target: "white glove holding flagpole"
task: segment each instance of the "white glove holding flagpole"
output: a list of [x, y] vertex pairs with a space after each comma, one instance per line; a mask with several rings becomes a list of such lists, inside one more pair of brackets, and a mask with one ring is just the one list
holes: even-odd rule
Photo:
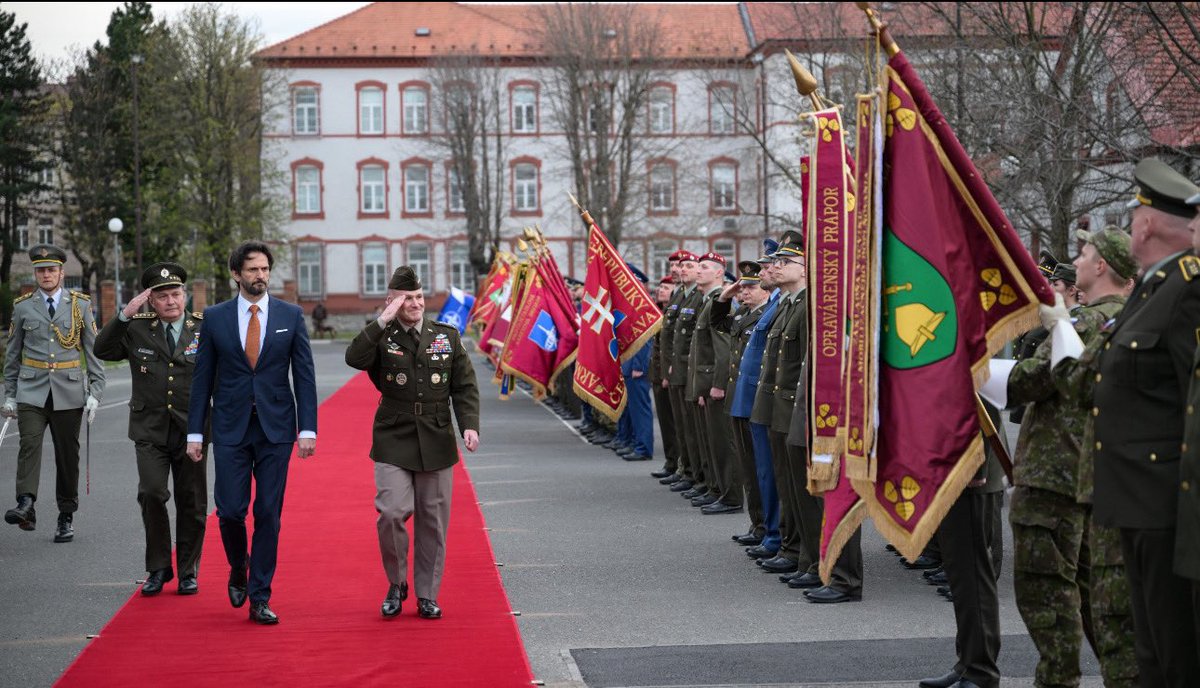
[[1063, 359], [1070, 358], [1077, 359], [1083, 353], [1084, 345], [1075, 330], [1061, 295], [1056, 293], [1054, 306], [1039, 305], [1039, 313], [1043, 326], [1050, 332], [1051, 348], [1051, 368], [1056, 367]]
[[0, 415], [10, 419], [17, 415], [17, 405], [15, 399], [8, 399], [0, 409]]
[[87, 413], [87, 421], [90, 425], [93, 422], [100, 402], [93, 396], [89, 396], [87, 400], [86, 400], [84, 408]]

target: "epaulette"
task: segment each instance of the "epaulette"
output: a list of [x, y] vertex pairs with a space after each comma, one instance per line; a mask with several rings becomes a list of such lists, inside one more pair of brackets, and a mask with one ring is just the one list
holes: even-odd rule
[[152, 312], [141, 312], [137, 313], [132, 317], [135, 319], [150, 319], [157, 318], [157, 313], [150, 311]]
[[452, 329], [456, 332], [458, 332], [458, 327], [449, 323], [441, 321], [433, 321], [433, 324], [438, 325]]
[[1188, 255], [1180, 258], [1178, 262], [1182, 276], [1188, 282], [1200, 275], [1200, 257]]
[[72, 296], [86, 300], [90, 300], [90, 295], [84, 292], [76, 290], [70, 290], [69, 292]]
[[13, 302], [14, 305], [26, 300], [34, 296], [34, 292], [30, 292], [20, 296], [16, 297]]
[[198, 320], [203, 320], [203, 316], [204, 317], [202, 312], [192, 312], [191, 314], [193, 318], [197, 319]]

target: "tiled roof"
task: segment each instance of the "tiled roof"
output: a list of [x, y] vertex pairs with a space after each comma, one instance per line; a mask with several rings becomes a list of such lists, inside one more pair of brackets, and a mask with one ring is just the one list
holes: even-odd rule
[[[398, 59], [427, 59], [440, 56], [482, 53], [502, 58], [535, 58], [547, 55], [538, 35], [538, 10], [530, 4], [484, 4], [425, 2], [405, 3], [377, 2], [260, 51], [256, 56], [269, 60], [371, 58]], [[662, 57], [685, 59], [738, 59], [749, 53], [749, 47], [736, 4], [641, 4], [630, 6], [639, 23], [659, 22], [663, 39]]]

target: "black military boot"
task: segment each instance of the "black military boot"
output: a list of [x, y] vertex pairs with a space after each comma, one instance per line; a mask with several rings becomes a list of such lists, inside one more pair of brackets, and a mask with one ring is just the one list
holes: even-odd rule
[[26, 494], [18, 496], [18, 503], [16, 507], [7, 511], [4, 518], [6, 523], [17, 525], [23, 530], [30, 531], [34, 530], [36, 525], [36, 512], [34, 506], [34, 499], [32, 495]]
[[59, 513], [57, 526], [53, 542], [60, 543], [72, 542], [74, 534], [73, 525], [73, 515], [69, 513]]

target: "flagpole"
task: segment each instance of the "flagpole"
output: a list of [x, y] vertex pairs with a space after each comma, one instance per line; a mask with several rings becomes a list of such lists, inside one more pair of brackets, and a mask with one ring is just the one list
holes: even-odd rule
[[880, 42], [884, 47], [890, 57], [894, 56], [900, 52], [900, 48], [895, 42], [890, 35], [887, 24], [879, 19], [878, 14], [873, 10], [868, 2], [856, 2], [855, 4], [865, 13], [870, 23]]

